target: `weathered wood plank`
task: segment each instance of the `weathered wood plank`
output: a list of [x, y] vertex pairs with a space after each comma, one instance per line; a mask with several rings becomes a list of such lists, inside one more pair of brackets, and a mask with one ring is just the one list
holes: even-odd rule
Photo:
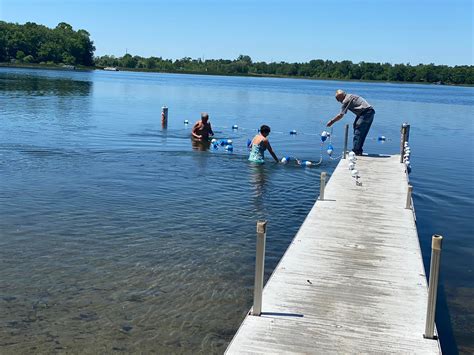
[[262, 316], [247, 316], [227, 350], [227, 354], [269, 353], [440, 353], [439, 341], [423, 339], [427, 298], [427, 286], [413, 211], [405, 209], [408, 182], [398, 155], [389, 157], [359, 157], [357, 165], [363, 185], [357, 187], [347, 168], [347, 161], [341, 160], [325, 189], [325, 200], [316, 202], [264, 289], [263, 297]]

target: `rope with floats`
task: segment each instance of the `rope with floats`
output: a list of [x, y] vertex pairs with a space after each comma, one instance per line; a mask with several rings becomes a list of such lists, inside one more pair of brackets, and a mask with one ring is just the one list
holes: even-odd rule
[[[320, 145], [320, 154], [319, 161], [305, 160], [290, 156], [284, 156], [280, 161], [281, 163], [286, 164], [293, 162], [300, 166], [307, 167], [313, 167], [321, 165], [323, 161], [324, 150], [324, 146], [327, 140], [328, 142], [326, 152], [331, 160], [339, 160], [342, 156], [342, 154], [335, 157], [333, 156], [334, 148], [332, 144], [332, 127], [330, 131], [322, 131], [319, 135], [321, 140]], [[213, 150], [218, 150], [222, 147], [224, 151], [231, 153], [234, 152], [234, 147], [232, 139], [225, 138], [219, 139], [213, 138], [210, 143]], [[238, 130], [250, 130], [236, 125], [231, 126], [233, 131]], [[295, 129], [288, 132], [291, 135], [297, 135], [298, 133]], [[247, 149], [251, 148], [251, 140], [247, 139]], [[217, 128], [221, 128], [228, 129], [229, 127], [214, 126]], [[303, 133], [306, 135], [316, 136], [316, 134]], [[189, 124], [189, 120], [184, 120], [185, 125]], [[277, 133], [283, 134], [283, 132], [272, 132]], [[259, 129], [255, 130], [259, 133]], [[252, 131], [255, 131], [253, 128]]]
[[[297, 158], [293, 157], [282, 157], [281, 162], [285, 164], [291, 161], [295, 161], [297, 165], [306, 166], [316, 166], [320, 165], [323, 161], [323, 153], [325, 141], [329, 139], [328, 143], [329, 143], [326, 151], [328, 155], [331, 160], [339, 160], [342, 156], [342, 155], [335, 157], [332, 156], [334, 149], [332, 145], [332, 127], [329, 132], [324, 130], [320, 135], [321, 142], [320, 145], [320, 156], [319, 161], [316, 162], [307, 160], [301, 160]], [[290, 131], [291, 135], [292, 133], [297, 131]]]

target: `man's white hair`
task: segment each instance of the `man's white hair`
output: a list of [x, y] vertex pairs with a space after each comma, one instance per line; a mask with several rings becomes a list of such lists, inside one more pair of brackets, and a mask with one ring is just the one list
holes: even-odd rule
[[336, 97], [340, 95], [344, 95], [344, 96], [346, 95], [345, 91], [344, 91], [340, 89], [336, 90], [336, 92], [335, 97], [336, 95]]

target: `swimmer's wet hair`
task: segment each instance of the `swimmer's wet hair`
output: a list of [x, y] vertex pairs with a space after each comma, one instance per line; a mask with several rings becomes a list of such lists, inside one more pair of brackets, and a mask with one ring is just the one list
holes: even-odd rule
[[265, 133], [270, 133], [271, 130], [269, 126], [265, 125], [262, 125], [260, 128], [260, 132]]

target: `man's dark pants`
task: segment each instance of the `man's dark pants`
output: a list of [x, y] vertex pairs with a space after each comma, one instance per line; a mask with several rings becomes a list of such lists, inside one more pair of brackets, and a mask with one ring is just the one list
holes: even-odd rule
[[368, 109], [360, 115], [356, 117], [353, 126], [354, 130], [353, 145], [353, 150], [356, 155], [361, 155], [363, 151], [363, 145], [372, 123], [374, 118], [375, 112], [373, 109]]

